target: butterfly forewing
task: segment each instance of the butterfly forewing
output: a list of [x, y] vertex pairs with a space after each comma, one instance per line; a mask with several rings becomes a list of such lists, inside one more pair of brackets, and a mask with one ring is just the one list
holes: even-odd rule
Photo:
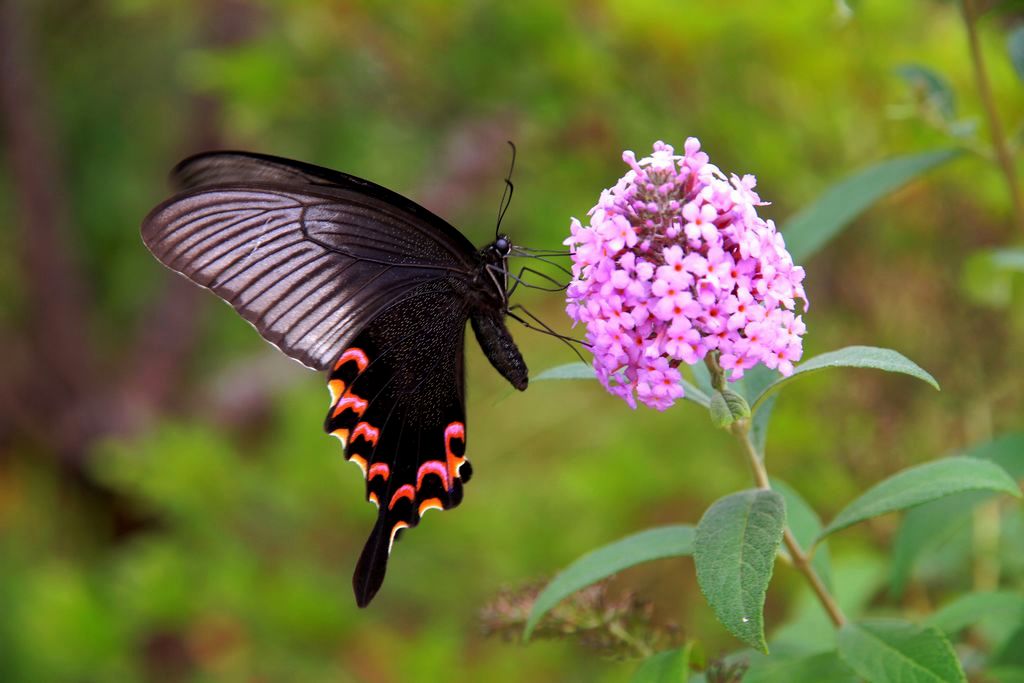
[[[172, 182], [183, 190], [220, 186], [261, 187], [287, 188], [334, 199], [329, 209], [337, 214], [328, 218], [327, 232], [334, 231], [331, 222], [353, 222], [339, 220], [344, 213], [363, 214], [355, 217], [355, 229], [344, 232], [344, 246], [354, 250], [356, 240], [396, 240], [400, 247], [367, 252], [361, 254], [371, 258], [383, 256], [394, 259], [405, 259], [421, 265], [432, 261], [444, 267], [459, 263], [465, 270], [476, 267], [473, 245], [455, 228], [439, 217], [398, 193], [366, 180], [344, 173], [302, 162], [246, 152], [215, 152], [196, 155], [180, 163], [172, 172]], [[360, 231], [360, 226], [372, 228]]]
[[143, 222], [143, 241], [160, 261], [224, 298], [270, 342], [309, 367], [326, 370], [361, 328], [386, 305], [420, 283], [454, 272], [467, 275], [475, 265], [473, 248], [467, 240], [444, 221], [418, 206], [415, 213], [390, 201], [399, 195], [366, 181], [321, 169], [324, 176], [336, 175], [348, 185], [329, 185], [326, 179], [317, 180], [305, 163], [290, 172], [285, 160], [231, 153], [200, 155], [180, 164], [173, 175], [187, 190], [157, 207]]

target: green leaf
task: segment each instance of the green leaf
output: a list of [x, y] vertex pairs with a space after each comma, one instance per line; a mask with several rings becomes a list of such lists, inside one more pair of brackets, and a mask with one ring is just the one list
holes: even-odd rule
[[883, 197], [899, 188], [916, 177], [961, 155], [961, 149], [944, 149], [889, 159], [864, 169], [831, 187], [813, 203], [807, 206], [785, 222], [783, 232], [788, 249], [797, 264], [804, 262], [816, 253], [859, 215]]
[[1010, 31], [1007, 36], [1007, 50], [1014, 68], [1020, 80], [1024, 81], [1024, 25], [1020, 25]]
[[945, 605], [928, 617], [925, 623], [939, 629], [951, 636], [994, 613], [1003, 613], [1024, 623], [1024, 595], [1008, 591], [973, 592], [962, 596]]
[[1024, 667], [1007, 667], [997, 666], [988, 668], [986, 672], [989, 678], [1000, 683], [1024, 683]]
[[775, 656], [752, 663], [750, 668], [743, 678], [743, 683], [856, 683], [858, 677], [839, 659], [835, 650], [809, 656], [779, 660]]
[[[822, 525], [817, 514], [798, 492], [783, 481], [771, 478], [771, 487], [782, 495], [786, 505], [786, 522], [800, 546], [806, 553], [814, 547], [814, 543], [822, 529]], [[823, 544], [814, 550], [812, 565], [826, 586], [831, 587], [831, 565], [827, 544]]]
[[742, 395], [726, 387], [721, 391], [715, 391], [711, 398], [709, 409], [712, 422], [716, 427], [725, 428], [740, 420], [746, 420], [750, 418], [750, 408]]
[[1016, 295], [1016, 284], [1024, 270], [1024, 247], [977, 250], [969, 255], [961, 270], [960, 286], [972, 302], [999, 308], [1005, 308], [1012, 305]]
[[741, 379], [736, 383], [737, 391], [743, 395], [749, 402], [753, 402], [764, 390], [778, 380], [782, 375], [776, 370], [770, 369], [763, 365], [759, 364], [746, 371]]
[[966, 683], [966, 678], [952, 647], [939, 630], [931, 627], [920, 627], [910, 623], [897, 620], [867, 620], [846, 624], [838, 633], [838, 652], [843, 661], [858, 674], [872, 683]]
[[918, 64], [907, 64], [897, 67], [896, 71], [920, 97], [924, 101], [925, 105], [939, 114], [944, 121], [951, 121], [955, 115], [955, 97], [952, 89], [948, 82], [939, 74], [933, 70]]
[[[549, 368], [530, 378], [531, 382], [572, 379], [597, 380], [595, 373], [591, 366], [578, 362], [572, 362], [567, 364]], [[710, 404], [710, 397], [704, 392], [686, 379], [682, 379], [681, 383], [685, 392], [684, 398], [707, 408]]]
[[766, 453], [766, 445], [768, 428], [777, 395], [771, 395], [764, 401], [760, 405], [757, 411], [753, 413], [750, 426], [750, 438], [757, 454], [764, 461]]
[[850, 346], [838, 350], [821, 354], [798, 365], [790, 376], [782, 377], [763, 389], [751, 404], [752, 412], [756, 410], [769, 394], [800, 375], [829, 368], [839, 367], [876, 369], [908, 375], [922, 380], [939, 390], [939, 385], [931, 375], [901, 354], [891, 349], [865, 346]]
[[591, 366], [580, 362], [572, 362], [566, 364], [549, 368], [530, 378], [530, 382], [536, 382], [552, 380], [577, 379], [596, 380], [595, 372]]
[[698, 363], [689, 367], [695, 382], [702, 391], [709, 396], [713, 393], [714, 389], [711, 383], [711, 379], [710, 372], [704, 363]]
[[952, 495], [923, 504], [907, 511], [900, 525], [892, 545], [890, 567], [889, 591], [893, 597], [900, 597], [911, 577], [915, 563], [923, 553], [942, 547], [970, 528], [972, 523], [971, 510], [975, 505], [989, 497], [987, 493], [971, 491]]
[[644, 660], [631, 678], [631, 683], [686, 683], [689, 679], [689, 663], [692, 644], [688, 644], [684, 647], [660, 652], [653, 655]]
[[577, 591], [632, 566], [653, 560], [671, 557], [692, 555], [694, 545], [694, 528], [689, 525], [673, 525], [646, 530], [626, 537], [582, 556], [561, 572], [550, 582], [538, 597], [534, 604], [524, 629], [524, 640], [529, 638], [541, 618], [560, 601]]
[[728, 630], [745, 643], [763, 652], [768, 652], [764, 636], [763, 611], [766, 592], [772, 574], [775, 557], [781, 542], [785, 519], [785, 505], [781, 494], [771, 490], [755, 489], [732, 494], [716, 501], [705, 513], [697, 526], [694, 544], [694, 554], [698, 584], [718, 618]]
[[[938, 548], [969, 528], [971, 523], [971, 511], [975, 506], [991, 497], [992, 493], [975, 491], [957, 494], [927, 503], [909, 510], [903, 519], [892, 546], [891, 561], [890, 592], [896, 597], [900, 596], [912, 573], [915, 564], [922, 553], [930, 549]], [[1002, 435], [992, 440], [973, 445], [961, 454], [994, 462], [1005, 470], [1015, 479], [1024, 478], [1024, 433], [1015, 432]]]
[[[774, 652], [808, 655], [836, 649], [836, 630], [823, 607], [809, 586], [804, 585], [791, 604], [784, 622], [774, 629], [769, 640]], [[845, 615], [860, 615], [876, 595], [885, 578], [885, 565], [880, 556], [853, 551], [844, 553], [841, 561], [837, 561], [833, 568], [834, 596]]]
[[1006, 667], [1024, 667], [1024, 623], [1015, 629], [1011, 634], [992, 656], [991, 660], [993, 664]]
[[961, 456], [948, 458], [913, 467], [900, 472], [870, 489], [842, 510], [820, 535], [819, 539], [861, 521], [894, 511], [908, 508], [955, 493], [973, 490], [986, 490], [1004, 492], [1017, 497], [1021, 496], [1020, 488], [1011, 476], [996, 464], [980, 459]]

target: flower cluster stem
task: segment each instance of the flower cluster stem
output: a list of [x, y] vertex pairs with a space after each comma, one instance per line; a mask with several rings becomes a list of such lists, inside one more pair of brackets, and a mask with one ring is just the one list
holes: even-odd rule
[[[838, 604], [815, 570], [808, 555], [802, 549], [789, 527], [785, 526], [783, 533], [783, 541], [792, 559], [793, 565], [807, 580], [813, 591], [834, 625], [838, 628], [842, 627], [847, 620]], [[739, 426], [733, 431], [743, 445], [757, 486], [762, 489], [771, 489], [768, 473], [750, 437], [749, 430], [744, 426]]]
[[981, 100], [984, 107], [995, 153], [1008, 187], [1012, 203], [1014, 222], [1019, 230], [1024, 234], [1024, 198], [1018, 180], [1016, 168], [995, 103], [977, 31], [978, 12], [975, 4], [977, 0], [962, 0], [963, 14], [975, 79]]

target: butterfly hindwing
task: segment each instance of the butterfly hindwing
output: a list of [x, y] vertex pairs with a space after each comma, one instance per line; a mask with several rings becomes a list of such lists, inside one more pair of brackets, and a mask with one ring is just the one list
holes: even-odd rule
[[358, 605], [366, 605], [381, 586], [393, 540], [402, 529], [414, 527], [428, 509], [448, 509], [460, 504], [463, 486], [472, 472], [465, 456], [465, 420], [463, 370], [464, 329], [469, 314], [458, 297], [452, 297], [451, 287], [463, 286], [457, 281], [425, 284], [378, 316], [339, 356], [328, 378], [332, 401], [324, 428], [343, 442], [346, 458], [358, 465], [366, 479], [366, 497], [378, 507], [378, 519], [360, 557], [353, 581]]

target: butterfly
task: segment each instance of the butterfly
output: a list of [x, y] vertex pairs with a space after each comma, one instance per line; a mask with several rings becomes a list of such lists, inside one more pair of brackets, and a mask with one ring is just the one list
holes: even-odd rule
[[179, 192], [153, 209], [142, 223], [142, 241], [161, 263], [211, 291], [235, 308], [267, 341], [307, 367], [327, 372], [331, 402], [324, 429], [341, 441], [345, 457], [359, 466], [366, 480], [366, 498], [378, 507], [377, 519], [357, 563], [353, 579], [356, 603], [364, 608], [381, 588], [392, 546], [400, 530], [416, 526], [426, 510], [457, 507], [473, 471], [466, 456], [464, 341], [467, 320], [488, 361], [518, 390], [527, 389], [528, 369], [504, 321], [509, 311], [508, 260], [513, 245], [505, 234], [479, 249], [449, 223], [409, 199], [368, 180], [298, 161], [246, 152], [209, 152], [186, 158], [170, 174]]

